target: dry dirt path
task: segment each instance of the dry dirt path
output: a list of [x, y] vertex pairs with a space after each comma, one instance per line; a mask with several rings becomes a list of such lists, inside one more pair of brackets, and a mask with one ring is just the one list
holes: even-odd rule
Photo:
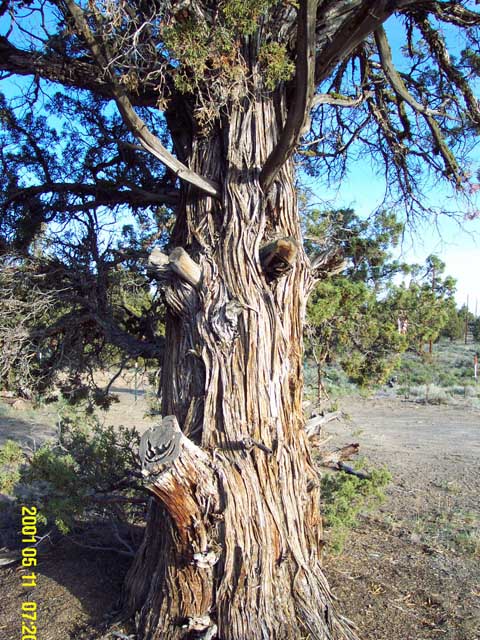
[[480, 640], [480, 412], [463, 407], [428, 406], [394, 400], [343, 401], [343, 408], [351, 417], [347, 422], [328, 424], [328, 430], [334, 437], [334, 444], [342, 445], [354, 441], [360, 442], [362, 454], [376, 465], [386, 464], [393, 476], [393, 481], [387, 492], [387, 500], [377, 513], [362, 518], [360, 525], [352, 534], [341, 557], [330, 559], [327, 564], [331, 582], [343, 608], [357, 624], [364, 638], [370, 640]]

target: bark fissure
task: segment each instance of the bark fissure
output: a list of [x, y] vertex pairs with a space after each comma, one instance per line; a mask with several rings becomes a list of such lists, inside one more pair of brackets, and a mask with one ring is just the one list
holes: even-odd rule
[[[206, 456], [216, 484], [216, 507], [206, 514], [196, 493], [194, 468], [185, 464], [186, 447], [160, 488], [153, 490], [164, 506], [154, 504], [142, 548], [127, 581], [127, 604], [138, 613], [139, 636], [146, 640], [191, 638], [193, 620], [208, 616], [210, 622], [204, 631], [224, 640], [291, 640], [306, 637], [321, 639], [355, 638], [350, 629], [336, 616], [320, 565], [322, 536], [317, 475], [313, 468], [302, 418], [302, 321], [305, 309], [304, 292], [310, 287], [310, 266], [301, 246], [292, 162], [283, 166], [267, 197], [260, 188], [259, 170], [272, 150], [265, 131], [277, 125], [273, 100], [233, 109], [209, 142], [209, 148], [226, 150], [226, 161], [221, 167], [214, 155], [204, 155], [201, 141], [193, 143], [192, 167], [199, 174], [215, 175], [222, 188], [221, 199], [185, 197], [185, 207], [178, 213], [182, 232], [177, 230], [176, 241], [199, 266], [202, 277], [194, 289], [185, 283], [195, 295], [191, 304], [186, 303], [180, 320], [173, 313], [167, 329], [167, 350], [163, 372], [163, 413], [176, 415], [185, 434], [195, 432], [192, 444]], [[299, 248], [287, 272], [268, 278], [260, 258], [261, 246], [285, 237]], [[218, 559], [211, 568], [185, 562], [185, 557], [213, 551]], [[160, 545], [151, 532], [159, 523], [158, 511], [167, 511]], [[238, 133], [247, 130], [255, 131], [255, 139]], [[180, 285], [172, 278], [166, 288]], [[185, 476], [173, 481], [172, 473]]]

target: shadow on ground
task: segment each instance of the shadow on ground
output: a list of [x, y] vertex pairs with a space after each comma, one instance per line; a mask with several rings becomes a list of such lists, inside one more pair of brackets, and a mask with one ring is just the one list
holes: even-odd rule
[[4, 444], [6, 440], [13, 440], [22, 445], [26, 445], [30, 447], [38, 446], [47, 440], [55, 436], [56, 432], [56, 428], [51, 425], [34, 422], [19, 418], [2, 416], [0, 419], [0, 446]]

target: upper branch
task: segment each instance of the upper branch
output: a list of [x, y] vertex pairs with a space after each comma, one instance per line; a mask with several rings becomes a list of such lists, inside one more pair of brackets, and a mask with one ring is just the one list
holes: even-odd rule
[[378, 49], [383, 70], [391, 85], [398, 95], [417, 112], [424, 117], [433, 137], [444, 162], [447, 173], [453, 175], [460, 181], [460, 170], [453, 154], [449, 148], [443, 136], [440, 127], [432, 115], [444, 115], [433, 111], [420, 103], [410, 94], [401, 77], [393, 65], [391, 51], [386, 35], [385, 30], [380, 26], [375, 32], [375, 39]]
[[288, 158], [292, 154], [301, 135], [310, 110], [314, 91], [315, 30], [316, 12], [318, 0], [300, 0], [298, 19], [295, 88], [293, 103], [288, 112], [285, 127], [277, 144], [268, 158], [260, 174], [260, 183], [263, 190], [267, 191], [281, 167]]
[[66, 4], [74, 20], [79, 33], [83, 37], [99, 67], [104, 69], [111, 82], [113, 96], [124, 121], [143, 147], [162, 162], [182, 180], [191, 184], [208, 194], [218, 198], [219, 194], [218, 184], [197, 174], [182, 163], [165, 148], [158, 137], [151, 133], [146, 124], [136, 113], [125, 90], [118, 81], [110, 67], [110, 62], [102, 49], [99, 42], [92, 32], [88, 24], [83, 11], [73, 0], [66, 0]]
[[340, 61], [345, 58], [372, 32], [380, 25], [402, 5], [409, 3], [400, 1], [381, 0], [373, 4], [368, 0], [362, 0], [355, 2], [341, 2], [323, 3], [321, 13], [317, 18], [317, 52], [315, 70], [315, 85], [320, 84]]
[[436, 0], [427, 0], [416, 2], [414, 7], [416, 11], [425, 11], [434, 15], [440, 20], [462, 27], [472, 27], [480, 25], [480, 14], [463, 6], [457, 1], [453, 0], [448, 2]]
[[[54, 54], [45, 54], [41, 52], [32, 52], [19, 49], [10, 43], [7, 38], [0, 36], [0, 71], [20, 75], [34, 75], [53, 82], [57, 82], [65, 86], [80, 89], [88, 90], [105, 99], [109, 100], [114, 98], [111, 84], [103, 75], [98, 73], [98, 68], [90, 63]], [[144, 85], [130, 98], [135, 105], [142, 106], [154, 106], [158, 100], [158, 96], [152, 87]]]
[[359, 106], [372, 95], [372, 91], [364, 91], [355, 97], [343, 96], [336, 96], [328, 94], [316, 94], [313, 99], [311, 108], [326, 104], [332, 106], [348, 108], [355, 108]]

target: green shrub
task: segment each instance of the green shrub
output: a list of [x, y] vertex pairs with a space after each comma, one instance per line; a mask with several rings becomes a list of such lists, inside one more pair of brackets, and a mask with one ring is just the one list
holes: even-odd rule
[[20, 445], [11, 440], [7, 440], [0, 448], [0, 493], [12, 495], [14, 489], [20, 478], [20, 469], [23, 459], [23, 453]]
[[359, 514], [374, 508], [383, 502], [385, 498], [384, 490], [391, 480], [391, 475], [386, 468], [372, 470], [369, 474], [371, 479], [363, 480], [353, 475], [342, 472], [325, 474], [322, 478], [321, 485], [324, 522], [328, 535], [328, 548], [334, 553], [341, 553], [346, 539], [350, 530], [357, 524]]
[[38, 506], [39, 522], [49, 527], [55, 526], [63, 535], [70, 532], [78, 525], [86, 523], [130, 523], [143, 516], [146, 499], [141, 483], [140, 467], [136, 454], [139, 442], [139, 434], [134, 428], [102, 426], [94, 415], [90, 414], [86, 406], [82, 408], [65, 407], [59, 421], [59, 441], [44, 444], [35, 452], [27, 457], [17, 445], [7, 443], [0, 451], [0, 460], [9, 461], [10, 466], [14, 465], [14, 473], [8, 481], [9, 492], [19, 500]]

